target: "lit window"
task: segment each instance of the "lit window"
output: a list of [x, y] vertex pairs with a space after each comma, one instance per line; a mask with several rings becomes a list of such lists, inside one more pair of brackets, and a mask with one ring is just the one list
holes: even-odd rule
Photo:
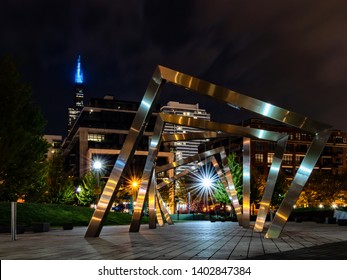
[[283, 160], [284, 164], [292, 164], [292, 155], [284, 155]]
[[272, 163], [273, 161], [274, 154], [270, 153], [268, 153], [267, 160], [268, 163]]
[[103, 134], [99, 134], [91, 133], [89, 134], [88, 135], [88, 141], [101, 142], [103, 142], [105, 139], [105, 135]]
[[300, 164], [302, 161], [303, 160], [303, 156], [296, 155], [295, 160], [296, 164]]
[[263, 154], [255, 154], [255, 162], [258, 163], [262, 163], [263, 161]]

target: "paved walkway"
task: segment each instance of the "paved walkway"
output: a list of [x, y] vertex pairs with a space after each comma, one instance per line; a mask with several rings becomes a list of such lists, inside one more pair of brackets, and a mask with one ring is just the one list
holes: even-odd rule
[[264, 233], [255, 233], [251, 229], [245, 229], [232, 222], [223, 222], [195, 221], [177, 223], [171, 226], [167, 225], [150, 230], [147, 225], [142, 225], [139, 233], [128, 233], [129, 226], [104, 226], [99, 238], [83, 238], [87, 227], [76, 227], [72, 230], [64, 230], [60, 228], [51, 228], [49, 232], [39, 233], [28, 232], [17, 235], [17, 240], [12, 242], [10, 234], [0, 234], [0, 259], [17, 260], [15, 259], [57, 260], [61, 259], [66, 260], [74, 259], [81, 260], [105, 260], [109, 259], [118, 260], [149, 260], [153, 259], [164, 260], [170, 259], [183, 260], [206, 260], [253, 259], [347, 259], [347, 226], [339, 226], [335, 224], [319, 224], [312, 222], [306, 222], [300, 223], [288, 222], [279, 239], [264, 239]]

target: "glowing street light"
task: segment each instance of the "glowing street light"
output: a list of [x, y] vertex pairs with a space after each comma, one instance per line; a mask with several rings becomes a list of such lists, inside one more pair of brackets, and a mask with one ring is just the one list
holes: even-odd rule
[[81, 191], [82, 190], [80, 185], [79, 185], [76, 190], [77, 193], [80, 193]]
[[217, 187], [216, 184], [219, 179], [219, 177], [214, 169], [211, 165], [207, 164], [200, 168], [199, 172], [192, 173], [193, 178], [196, 183], [192, 188], [194, 188], [193, 192], [195, 193], [204, 200], [205, 200], [206, 212], [208, 211], [208, 196], [213, 197], [214, 195], [214, 191]]
[[96, 172], [97, 176], [97, 193], [99, 197], [101, 195], [100, 182], [100, 172], [102, 168], [102, 162], [99, 160], [95, 160], [93, 163], [93, 168]]
[[205, 177], [202, 179], [202, 183], [203, 187], [208, 188], [210, 188], [212, 184], [212, 179], [208, 177]]
[[131, 190], [130, 203], [129, 208], [130, 214], [133, 210], [134, 206], [137, 195], [138, 190], [140, 186], [140, 180], [134, 176], [131, 176], [131, 178], [127, 179], [128, 185]]
[[212, 185], [212, 179], [209, 177], [204, 177], [202, 180], [202, 185], [205, 189], [205, 200], [206, 214], [208, 211], [208, 194], [210, 189]]
[[93, 169], [97, 170], [98, 171], [102, 168], [102, 164], [101, 161], [97, 160], [98, 161], [94, 161], [93, 164]]

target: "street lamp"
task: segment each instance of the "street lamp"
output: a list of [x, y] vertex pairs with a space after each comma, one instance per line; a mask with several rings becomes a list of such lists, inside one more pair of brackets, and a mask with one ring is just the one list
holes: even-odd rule
[[210, 189], [212, 185], [212, 179], [209, 177], [204, 177], [202, 180], [202, 184], [204, 188], [205, 196], [205, 200], [206, 212], [207, 214], [208, 208], [208, 194]]
[[131, 188], [130, 205], [130, 209], [129, 209], [131, 213], [132, 213], [134, 206], [134, 200], [136, 199], [136, 195], [139, 187], [139, 183], [137, 179], [136, 181], [135, 179], [131, 181]]
[[96, 204], [97, 204], [99, 197], [101, 193], [100, 184], [100, 172], [102, 168], [102, 164], [101, 161], [97, 160], [93, 162], [93, 168], [96, 172], [97, 176], [97, 193], [98, 195]]

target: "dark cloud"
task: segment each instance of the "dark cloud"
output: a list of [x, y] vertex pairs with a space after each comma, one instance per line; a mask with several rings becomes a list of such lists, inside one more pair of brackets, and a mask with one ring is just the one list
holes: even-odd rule
[[[161, 0], [143, 1], [138, 0], [114, 1], [81, 0], [77, 1], [44, 1], [4, 0], [1, 5], [0, 16], [0, 34], [2, 39], [0, 55], [11, 52], [20, 64], [25, 79], [33, 85], [34, 99], [42, 108], [49, 122], [47, 133], [63, 133], [65, 129], [67, 106], [72, 103], [73, 91], [73, 81], [77, 55], [81, 53], [86, 85], [86, 97], [101, 97], [110, 93], [121, 99], [140, 100], [156, 65], [160, 64], [204, 79], [333, 125], [337, 128], [347, 131], [345, 112], [347, 83], [346, 75], [347, 71], [347, 2], [338, 0], [250, 1], [223, 0], [213, 1], [205, 0], [165, 1]], [[226, 110], [225, 105], [212, 103], [191, 93], [182, 93], [169, 86], [165, 92], [163, 100], [181, 96], [190, 102], [197, 102], [214, 114]], [[237, 113], [227, 111], [231, 119], [238, 121]]]

